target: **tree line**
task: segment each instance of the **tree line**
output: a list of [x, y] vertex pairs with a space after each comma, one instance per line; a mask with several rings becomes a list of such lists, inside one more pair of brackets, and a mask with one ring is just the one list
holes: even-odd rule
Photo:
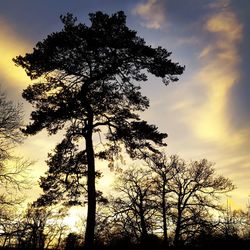
[[[176, 81], [186, 68], [170, 60], [171, 53], [159, 46], [155, 48], [145, 42], [136, 32], [127, 27], [125, 14], [121, 11], [109, 16], [101, 12], [90, 13], [90, 26], [78, 22], [71, 13], [61, 17], [64, 28], [49, 35], [42, 41], [37, 43], [32, 52], [13, 59], [16, 65], [23, 67], [30, 79], [39, 81], [27, 87], [23, 92], [23, 98], [33, 106], [29, 124], [24, 126], [17, 106], [3, 98], [3, 109], [7, 114], [3, 121], [8, 121], [9, 114], [13, 114], [14, 122], [10, 121], [13, 127], [7, 127], [8, 134], [3, 126], [3, 149], [1, 149], [3, 172], [7, 174], [0, 181], [12, 175], [4, 170], [9, 151], [4, 146], [22, 142], [24, 135], [34, 135], [45, 128], [50, 136], [62, 130], [64, 135], [62, 140], [48, 156], [46, 176], [41, 177], [40, 182], [43, 193], [27, 210], [20, 220], [9, 220], [18, 230], [10, 236], [2, 228], [3, 246], [11, 246], [12, 242], [17, 249], [43, 249], [52, 247], [52, 242], [58, 242], [53, 247], [59, 249], [63, 241], [65, 249], [81, 249], [91, 250], [98, 248], [112, 247], [115, 241], [122, 242], [130, 248], [137, 247], [144, 249], [156, 243], [163, 248], [186, 245], [198, 237], [217, 227], [217, 220], [213, 220], [212, 211], [222, 211], [219, 202], [220, 195], [234, 189], [233, 183], [226, 178], [215, 174], [212, 164], [206, 160], [187, 162], [174, 155], [167, 157], [163, 152], [167, 134], [160, 132], [157, 127], [140, 118], [140, 113], [149, 108], [149, 99], [141, 94], [141, 84], [147, 81], [149, 73], [162, 79], [165, 85]], [[96, 181], [102, 176], [96, 169], [96, 159], [103, 160], [110, 166], [125, 153], [131, 158], [146, 162], [147, 169], [132, 168], [124, 171], [120, 174], [116, 192], [119, 197], [104, 197], [101, 191], [96, 190]], [[61, 219], [65, 214], [65, 210], [55, 211], [51, 209], [60, 204], [66, 206], [78, 205], [82, 206], [87, 203], [86, 231], [84, 237], [72, 233], [65, 237], [65, 228], [60, 226]], [[14, 178], [7, 181], [20, 187], [20, 178]], [[28, 161], [20, 161], [23, 166], [31, 165]], [[95, 144], [102, 144], [98, 148]]]
[[[174, 247], [177, 249], [190, 247], [200, 249], [208, 249], [226, 246], [240, 246], [246, 250], [250, 240], [250, 206], [245, 210], [231, 210], [230, 206], [224, 207], [220, 198], [234, 187], [229, 179], [217, 175], [214, 170], [213, 164], [204, 159], [199, 161], [187, 162], [175, 155], [168, 157], [162, 154], [162, 158], [154, 158], [142, 167], [129, 167], [118, 174], [114, 190], [114, 195], [107, 198], [98, 204], [96, 217], [95, 244], [96, 249], [170, 249]], [[62, 221], [67, 214], [68, 208], [64, 206], [40, 206], [36, 200], [33, 204], [29, 204], [26, 210], [21, 214], [18, 210], [14, 210], [7, 206], [1, 208], [0, 240], [2, 249], [33, 249], [37, 250], [52, 249], [81, 249], [84, 244], [84, 239], [80, 233], [72, 233], [67, 225]]]

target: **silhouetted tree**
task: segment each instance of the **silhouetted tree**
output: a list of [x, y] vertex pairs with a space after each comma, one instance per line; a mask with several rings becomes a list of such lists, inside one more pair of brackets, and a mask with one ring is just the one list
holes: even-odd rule
[[220, 194], [226, 193], [234, 189], [231, 181], [223, 176], [216, 176], [213, 164], [204, 159], [199, 161], [195, 161], [188, 163], [181, 159], [177, 159], [174, 170], [176, 172], [170, 182], [169, 188], [173, 194], [172, 209], [173, 218], [175, 223], [174, 244], [178, 246], [181, 239], [185, 240], [188, 237], [192, 236], [209, 223], [210, 223], [211, 217], [210, 210], [220, 210], [221, 208], [219, 202]]
[[48, 213], [45, 208], [37, 208], [34, 206], [30, 205], [27, 210], [24, 220], [25, 236], [25, 248], [28, 249], [42, 250], [44, 249], [45, 239], [44, 233], [45, 225], [47, 221], [49, 215], [49, 211]]
[[228, 198], [227, 200], [227, 204], [225, 209], [220, 213], [218, 226], [216, 228], [216, 233], [222, 238], [228, 239], [233, 238], [241, 238], [246, 240], [250, 240], [250, 209], [249, 204], [247, 204], [246, 209], [232, 209], [230, 204], [230, 200]]
[[58, 248], [62, 240], [63, 234], [65, 234], [67, 227], [63, 223], [63, 219], [67, 214], [67, 209], [63, 208], [58, 208], [53, 206], [49, 207], [43, 207], [39, 206], [35, 203], [29, 204], [20, 226], [19, 230], [23, 232], [20, 236], [19, 242], [21, 242], [21, 246], [26, 249], [39, 250], [47, 249], [53, 245], [55, 249]]
[[57, 249], [61, 249], [63, 244], [63, 240], [64, 240], [69, 230], [69, 227], [61, 220], [57, 220], [53, 222], [55, 223], [51, 223], [46, 226], [46, 234], [45, 245], [45, 249], [52, 249], [50, 248], [57, 250]]
[[[163, 232], [163, 249], [172, 242], [179, 248], [183, 244], [191, 246], [205, 246], [209, 242], [216, 242], [215, 238], [223, 239], [225, 230], [223, 228], [229, 224], [226, 219], [218, 223], [218, 212], [223, 211], [220, 201], [221, 195], [233, 189], [234, 187], [229, 179], [216, 175], [215, 171], [211, 163], [206, 160], [191, 162], [186, 162], [175, 155], [168, 157], [163, 154], [156, 154], [146, 160], [151, 169], [131, 168], [122, 172], [118, 177], [116, 186], [117, 196], [109, 198], [108, 206], [100, 210], [97, 217], [99, 224], [97, 228], [97, 236], [98, 240], [107, 245], [112, 243], [112, 239], [122, 240], [127, 238], [131, 242], [140, 242], [144, 248], [152, 244], [155, 248], [157, 243], [160, 248], [161, 241], [152, 235], [158, 235]], [[230, 223], [233, 227], [233, 232], [240, 232], [242, 226], [246, 228], [247, 224], [247, 214], [242, 211], [238, 211], [230, 214]], [[217, 211], [216, 215], [212, 212]]]
[[13, 157], [12, 155], [11, 159], [0, 162], [0, 189], [1, 187], [0, 196], [0, 205], [12, 206], [16, 204], [18, 204], [23, 201], [22, 194], [20, 197], [21, 192], [19, 192], [24, 190], [22, 189], [26, 189], [30, 187], [30, 182], [29, 178], [28, 173], [30, 167], [33, 163], [31, 161], [18, 157]]
[[155, 200], [156, 206], [160, 214], [160, 217], [162, 221], [162, 225], [164, 245], [167, 246], [169, 245], [168, 232], [168, 225], [170, 222], [170, 211], [172, 207], [171, 192], [171, 181], [176, 173], [175, 168], [176, 170], [176, 165], [179, 159], [177, 155], [173, 155], [168, 157], [163, 153], [153, 155], [146, 160], [148, 165], [152, 171], [151, 174], [153, 176], [154, 190], [153, 192], [155, 196]]
[[22, 107], [20, 104], [16, 104], [13, 102], [7, 99], [6, 95], [0, 88], [0, 163], [10, 158], [10, 149], [11, 149], [17, 144], [21, 143], [23, 140], [23, 135], [20, 130], [20, 129], [22, 125], [23, 116]]
[[[169, 59], [170, 53], [162, 47], [153, 48], [147, 45], [143, 39], [137, 36], [135, 31], [129, 29], [126, 25], [126, 17], [122, 11], [110, 16], [99, 12], [90, 14], [91, 25], [89, 27], [84, 24], [76, 24], [76, 19], [70, 14], [61, 17], [64, 27], [61, 31], [53, 33], [44, 40], [38, 43], [32, 52], [14, 59], [15, 63], [25, 69], [28, 76], [32, 79], [43, 77], [42, 82], [31, 85], [23, 92], [23, 97], [33, 105], [35, 109], [31, 114], [32, 123], [27, 126], [24, 133], [32, 135], [46, 128], [49, 134], [54, 134], [63, 128], [65, 132], [65, 138], [56, 147], [54, 154], [49, 155], [47, 176], [40, 181], [45, 194], [42, 199], [44, 202], [60, 200], [67, 191], [69, 200], [74, 196], [73, 203], [77, 202], [85, 187], [82, 177], [87, 176], [88, 213], [85, 240], [86, 249], [93, 249], [96, 203], [95, 172], [95, 157], [108, 160], [119, 154], [122, 144], [132, 158], [145, 158], [148, 151], [155, 151], [155, 145], [164, 145], [163, 140], [168, 135], [158, 132], [157, 127], [140, 119], [138, 112], [143, 111], [149, 107], [149, 100], [140, 93], [140, 86], [135, 82], [142, 82], [147, 80], [146, 71], [163, 79], [164, 83], [178, 80], [177, 76], [183, 73], [184, 68], [173, 62]], [[104, 151], [94, 152], [93, 135], [105, 131], [106, 142]], [[85, 148], [80, 146], [85, 142]]]
[[12, 149], [23, 141], [23, 135], [21, 131], [23, 115], [22, 106], [7, 99], [6, 95], [0, 88], [0, 232], [0, 238], [2, 241], [2, 247], [15, 243], [13, 241], [17, 239], [20, 232], [19, 227], [18, 214], [15, 207], [24, 200], [22, 193], [23, 189], [29, 187], [28, 172], [29, 168], [33, 163], [20, 157], [16, 157], [12, 155]]
[[249, 200], [246, 207], [246, 210], [243, 211], [243, 217], [242, 215], [244, 223], [242, 224], [244, 225], [243, 234], [244, 239], [248, 239], [246, 240], [250, 241], [250, 205]]
[[153, 180], [150, 172], [144, 169], [132, 169], [132, 168], [123, 172], [119, 177], [117, 184], [116, 190], [118, 191], [119, 197], [114, 200], [113, 207], [113, 213], [116, 218], [116, 222], [120, 219], [122, 223], [125, 230], [130, 230], [131, 234], [138, 235], [138, 239], [144, 243], [146, 242], [148, 237], [149, 233], [152, 233], [155, 220], [155, 203], [154, 201], [155, 197], [153, 191]]
[[6, 95], [0, 88], [0, 186], [1, 190], [0, 195], [0, 205], [13, 205], [19, 202], [19, 199], [13, 198], [11, 194], [13, 191], [13, 189], [19, 190], [24, 187], [27, 187], [26, 170], [31, 166], [31, 162], [11, 155], [11, 149], [12, 149], [23, 141], [23, 135], [21, 131], [22, 121], [23, 117], [22, 106], [11, 101], [7, 99]]
[[221, 237], [226, 238], [228, 238], [238, 236], [238, 231], [240, 228], [238, 223], [240, 218], [240, 215], [243, 211], [232, 210], [230, 204], [229, 206], [228, 198], [227, 200], [227, 204], [226, 209], [223, 210], [225, 211], [221, 211], [220, 222], [218, 228], [217, 226], [217, 230], [219, 229], [218, 233]]
[[18, 230], [16, 220], [17, 222], [17, 216], [18, 218], [16, 211], [13, 207], [11, 208], [10, 206], [0, 205], [0, 243], [2, 248], [4, 248], [9, 245], [11, 244], [11, 242], [15, 237], [17, 230]]

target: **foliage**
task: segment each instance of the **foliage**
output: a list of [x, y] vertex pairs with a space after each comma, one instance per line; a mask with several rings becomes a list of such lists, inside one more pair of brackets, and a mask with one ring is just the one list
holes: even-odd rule
[[[104, 152], [96, 153], [96, 156], [109, 160], [111, 155], [119, 153], [119, 142], [123, 143], [131, 157], [145, 157], [145, 149], [155, 150], [149, 141], [161, 145], [165, 145], [162, 141], [167, 134], [159, 133], [154, 125], [150, 125], [145, 121], [141, 120], [137, 112], [146, 110], [149, 105], [149, 101], [146, 97], [141, 95], [140, 87], [135, 81], [139, 82], [148, 80], [144, 70], [164, 79], [165, 83], [178, 80], [176, 76], [183, 72], [183, 68], [169, 59], [170, 53], [161, 47], [155, 48], [146, 45], [144, 40], [126, 26], [126, 18], [123, 12], [119, 12], [111, 16], [98, 12], [90, 15], [91, 27], [81, 24], [76, 24], [76, 19], [70, 14], [61, 17], [64, 27], [63, 31], [52, 33], [42, 42], [37, 43], [33, 53], [18, 57], [14, 60], [16, 64], [24, 68], [31, 79], [36, 79], [40, 76], [44, 76], [44, 82], [31, 85], [23, 92], [23, 97], [36, 108], [31, 114], [32, 123], [27, 126], [23, 131], [28, 134], [34, 134], [46, 127], [50, 135], [63, 128], [66, 130], [65, 137], [55, 150], [54, 154], [50, 154], [48, 162], [50, 169], [46, 178], [42, 178], [42, 186], [45, 192], [51, 190], [59, 195], [50, 200], [61, 197], [64, 191], [73, 191], [69, 196], [78, 197], [82, 190], [78, 190], [82, 185], [78, 182], [86, 174], [87, 156], [87, 149], [78, 148], [79, 141], [90, 133], [99, 132], [104, 125], [108, 128], [106, 137], [111, 143], [107, 144]], [[65, 190], [59, 189], [64, 182]], [[52, 179], [60, 180], [55, 183]]]
[[[156, 146], [163, 146], [167, 134], [158, 132], [157, 126], [149, 124], [140, 118], [139, 113], [146, 110], [149, 106], [149, 99], [141, 94], [139, 82], [144, 82], [148, 79], [145, 71], [161, 78], [165, 84], [178, 80], [177, 76], [183, 73], [184, 68], [177, 63], [173, 63], [169, 58], [171, 54], [165, 49], [161, 47], [154, 48], [147, 45], [144, 40], [126, 26], [126, 17], [122, 11], [110, 16], [101, 12], [89, 14], [91, 25], [77, 24], [76, 19], [70, 14], [61, 17], [64, 27], [61, 31], [53, 33], [41, 42], [37, 43], [32, 53], [28, 53], [24, 56], [19, 56], [14, 59], [16, 65], [23, 67], [30, 78], [35, 79], [42, 77], [43, 81], [29, 86], [23, 93], [23, 97], [32, 104], [35, 109], [31, 114], [31, 123], [22, 131], [27, 134], [33, 135], [46, 128], [49, 134], [54, 134], [63, 129], [65, 133], [64, 139], [56, 146], [54, 154], [50, 154], [48, 162], [49, 168], [46, 177], [41, 179], [41, 186], [45, 192], [39, 202], [46, 204], [66, 199], [70, 204], [78, 204], [84, 189], [83, 177], [87, 174], [87, 187], [88, 213], [85, 243], [89, 249], [93, 248], [96, 202], [95, 180], [96, 176], [95, 165], [95, 158], [99, 157], [108, 161], [119, 154], [122, 144], [131, 158], [139, 158], [144, 159], [151, 152], [156, 152]], [[93, 134], [105, 132], [105, 149], [95, 153], [93, 141]], [[85, 147], [79, 146], [85, 143]]]

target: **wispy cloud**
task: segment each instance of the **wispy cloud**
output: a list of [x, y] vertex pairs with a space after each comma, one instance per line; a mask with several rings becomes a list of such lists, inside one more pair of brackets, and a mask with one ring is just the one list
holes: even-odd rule
[[197, 117], [196, 121], [193, 125], [197, 134], [201, 138], [211, 140], [221, 143], [229, 142], [240, 143], [242, 139], [240, 135], [231, 130], [228, 119], [227, 108], [230, 91], [233, 85], [239, 81], [240, 77], [239, 67], [240, 57], [237, 46], [242, 37], [242, 27], [233, 12], [228, 11], [213, 14], [206, 22], [204, 27], [205, 31], [210, 38], [209, 44], [205, 45], [199, 56], [201, 63], [203, 66], [197, 76], [200, 85], [205, 88], [208, 94], [206, 99], [197, 113]]
[[[195, 71], [192, 70], [190, 77], [185, 79], [185, 84], [177, 89], [177, 93], [175, 103], [172, 107], [168, 117], [175, 117], [175, 123], [172, 129], [176, 136], [169, 143], [169, 148], [174, 147], [175, 151], [179, 150], [182, 154], [187, 152], [187, 158], [205, 157], [216, 163], [216, 168], [220, 174], [232, 179], [237, 188], [232, 194], [232, 198], [238, 203], [243, 205], [249, 193], [250, 159], [249, 151], [250, 145], [249, 139], [250, 133], [250, 128], [235, 128], [231, 121], [232, 117], [239, 120], [239, 116], [231, 110], [233, 92], [235, 88], [241, 81], [241, 63], [242, 57], [240, 49], [240, 45], [244, 40], [244, 28], [238, 17], [235, 13], [225, 1], [220, 1], [220, 5], [214, 6], [209, 12], [203, 24], [201, 33], [193, 35], [199, 36], [200, 43], [196, 50], [197, 56], [193, 58]], [[177, 144], [177, 140], [181, 138], [181, 143]], [[181, 131], [177, 129], [181, 127]], [[167, 132], [171, 135], [171, 131]]]
[[145, 3], [141, 3], [136, 6], [133, 10], [133, 13], [139, 16], [143, 20], [142, 24], [146, 27], [152, 29], [158, 29], [162, 27], [165, 24], [166, 20], [166, 13], [165, 8], [161, 0], [149, 0]]
[[[217, 166], [221, 167], [221, 172], [227, 176], [232, 178], [240, 190], [249, 190], [249, 162], [250, 158], [247, 152], [250, 145], [247, 138], [249, 137], [250, 129], [244, 130], [237, 130], [231, 125], [229, 113], [229, 105], [233, 87], [239, 83], [241, 79], [240, 65], [241, 57], [239, 50], [239, 46], [240, 42], [243, 38], [243, 26], [239, 21], [235, 14], [228, 8], [213, 14], [208, 18], [204, 26], [204, 30], [209, 41], [205, 45], [199, 56], [199, 60], [202, 66], [200, 70], [196, 75], [197, 81], [197, 85], [205, 90], [207, 94], [202, 104], [195, 110], [191, 124], [193, 131], [197, 138], [210, 142], [214, 149], [214, 156], [211, 156], [220, 164]], [[248, 194], [237, 191], [237, 198], [243, 199]], [[234, 114], [236, 120], [238, 115]]]

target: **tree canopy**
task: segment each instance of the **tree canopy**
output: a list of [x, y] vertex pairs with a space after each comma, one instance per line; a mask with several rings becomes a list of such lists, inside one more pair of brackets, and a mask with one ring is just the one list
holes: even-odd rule
[[[65, 193], [68, 193], [67, 199], [73, 198], [74, 204], [85, 188], [82, 178], [87, 175], [88, 213], [86, 235], [85, 239], [87, 245], [93, 241], [95, 214], [95, 203], [97, 194], [95, 188], [95, 157], [110, 160], [121, 151], [121, 144], [132, 158], [145, 158], [149, 152], [157, 152], [156, 146], [164, 146], [167, 133], [160, 133], [155, 125], [151, 125], [140, 118], [139, 112], [146, 110], [149, 106], [149, 99], [140, 93], [141, 88], [138, 83], [147, 81], [147, 72], [163, 79], [164, 84], [178, 80], [178, 75], [183, 73], [184, 68], [177, 63], [172, 62], [170, 58], [171, 53], [161, 47], [154, 48], [150, 46], [132, 30], [127, 27], [125, 14], [121, 11], [110, 16], [101, 12], [90, 13], [90, 26], [80, 23], [70, 14], [60, 17], [64, 25], [62, 30], [51, 34], [42, 41], [37, 43], [32, 53], [28, 53], [24, 56], [19, 56], [14, 59], [16, 65], [23, 67], [30, 78], [35, 79], [41, 78], [40, 82], [31, 85], [24, 90], [23, 97], [32, 104], [35, 109], [31, 114], [31, 123], [22, 131], [27, 134], [33, 135], [46, 128], [49, 134], [54, 134], [64, 128], [65, 135], [61, 143], [56, 146], [54, 153], [49, 155], [48, 163], [49, 167], [46, 178], [42, 178], [41, 185], [45, 192], [43, 202], [50, 202], [62, 199]], [[105, 132], [105, 150], [94, 152], [93, 141], [93, 133]], [[85, 147], [79, 147], [82, 139], [85, 143]]]

